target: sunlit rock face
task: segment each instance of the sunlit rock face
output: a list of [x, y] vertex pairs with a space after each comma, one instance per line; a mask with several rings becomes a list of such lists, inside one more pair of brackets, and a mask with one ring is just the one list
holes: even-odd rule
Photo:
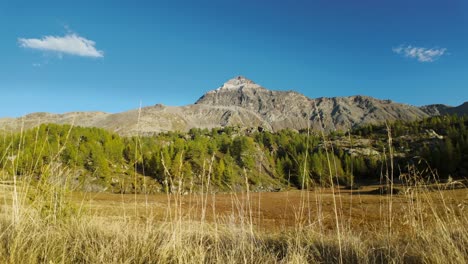
[[0, 118], [0, 131], [17, 131], [37, 126], [44, 123], [71, 124], [78, 126], [99, 127], [125, 135], [144, 135], [168, 131], [187, 131], [192, 128], [211, 128], [229, 126], [237, 126], [246, 128], [255, 127], [261, 127], [266, 130], [275, 131], [288, 128], [297, 130], [310, 128], [314, 130], [323, 129], [327, 131], [340, 130], [347, 130], [365, 124], [397, 120], [411, 121], [430, 116], [455, 113], [460, 114], [468, 112], [468, 103], [455, 107], [440, 105], [433, 105], [418, 107], [360, 95], [344, 97], [322, 98], [313, 99], [294, 91], [272, 91], [242, 76], [238, 76], [229, 80], [216, 89], [208, 91], [193, 104], [179, 107], [166, 106], [162, 104], [158, 104], [115, 114], [100, 112], [76, 112], [60, 114], [42, 113], [32, 113], [19, 118]]

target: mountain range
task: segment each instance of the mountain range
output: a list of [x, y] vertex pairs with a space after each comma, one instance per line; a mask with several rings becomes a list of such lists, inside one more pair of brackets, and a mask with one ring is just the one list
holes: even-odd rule
[[79, 126], [103, 128], [125, 136], [134, 135], [147, 135], [160, 132], [171, 131], [186, 131], [192, 128], [210, 128], [230, 126], [251, 127], [261, 127], [266, 130], [275, 131], [287, 128], [299, 130], [307, 128], [316, 129], [323, 128], [328, 131], [337, 130], [344, 130], [367, 124], [398, 120], [411, 121], [433, 116], [449, 114], [468, 114], [468, 101], [457, 107], [437, 104], [420, 107], [394, 102], [390, 100], [383, 100], [361, 95], [345, 97], [321, 98], [309, 98], [304, 95], [294, 91], [275, 91], [269, 90], [242, 76], [238, 76], [228, 81], [218, 88], [206, 93], [193, 104], [179, 107], [158, 104], [115, 114], [100, 112], [72, 112], [63, 114], [41, 113], [33, 113], [17, 118], [0, 118], [0, 130], [14, 131], [31, 128], [44, 123], [69, 124]]

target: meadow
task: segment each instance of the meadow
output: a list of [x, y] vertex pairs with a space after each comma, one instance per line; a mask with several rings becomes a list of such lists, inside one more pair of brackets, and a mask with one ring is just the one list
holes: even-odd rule
[[1, 184], [3, 204], [1, 208], [0, 225], [0, 262], [5, 263], [449, 263], [466, 263], [468, 259], [468, 234], [467, 225], [468, 193], [464, 186], [424, 184], [394, 187], [405, 192], [384, 195], [377, 193], [379, 186], [369, 186], [356, 190], [345, 190], [341, 188], [316, 188], [312, 190], [286, 190], [281, 192], [253, 193], [248, 191], [237, 193], [210, 193], [208, 184], [206, 194], [122, 194], [74, 192], [66, 189], [62, 182], [49, 182], [45, 185], [32, 187], [24, 182]]
[[[338, 170], [340, 155], [346, 160], [347, 156], [333, 153], [333, 145], [313, 143], [326, 149], [322, 151], [310, 148], [308, 133], [301, 152], [295, 151], [292, 160], [303, 155], [303, 166], [289, 171], [287, 181], [281, 180], [280, 188], [262, 190], [257, 184], [262, 183], [259, 171], [267, 166], [257, 168], [255, 159], [250, 170], [240, 166], [250, 164], [251, 160], [245, 160], [244, 144], [239, 140], [239, 148], [236, 153], [236, 140], [228, 143], [226, 153], [213, 151], [211, 155], [193, 156], [193, 160], [184, 160], [182, 155], [198, 149], [181, 147], [180, 155], [170, 144], [165, 144], [174, 154], [172, 159], [167, 159], [162, 148], [159, 168], [164, 172], [156, 185], [160, 191], [147, 189], [150, 178], [141, 175], [145, 157], [134, 151], [133, 166], [120, 173], [123, 188], [112, 188], [105, 191], [84, 191], [76, 172], [85, 169], [93, 173], [80, 176], [96, 179], [106, 186], [113, 186], [115, 170], [126, 168], [108, 160], [112, 157], [124, 164], [120, 151], [127, 152], [125, 145], [118, 151], [103, 152], [97, 157], [105, 135], [112, 142], [121, 139], [99, 130], [92, 130], [85, 141], [79, 134], [88, 133], [86, 129], [76, 135], [77, 141], [72, 140], [72, 128], [57, 129], [55, 135], [46, 126], [32, 132], [4, 138], [5, 150], [0, 160], [3, 167], [0, 172], [0, 263], [468, 263], [468, 202], [467, 181], [461, 177], [440, 179], [436, 171], [429, 168], [420, 171], [421, 164], [408, 164], [404, 172], [397, 172], [397, 163], [393, 160], [392, 137], [388, 132], [388, 151], [381, 162], [380, 182], [369, 184], [356, 184], [346, 169]], [[222, 173], [215, 166], [215, 158], [228, 159], [230, 154], [240, 160], [229, 161], [238, 166], [226, 171], [237, 175]], [[315, 182], [312, 165], [323, 164], [321, 159], [310, 159], [313, 154], [308, 151], [317, 151], [325, 157], [325, 171]], [[182, 170], [185, 161], [194, 163], [186, 168], [195, 167], [199, 158], [203, 160], [198, 171]], [[95, 145], [78, 145], [77, 149], [88, 152], [70, 152], [75, 142], [91, 142]], [[446, 170], [452, 172], [463, 171], [457, 164], [464, 164], [462, 159]], [[291, 135], [301, 142], [300, 134], [287, 133], [278, 135], [280, 141]], [[245, 148], [265, 150], [262, 144], [246, 139], [253, 147]], [[108, 170], [100, 178], [96, 171], [105, 165]], [[231, 186], [221, 179], [227, 175], [230, 180]], [[292, 170], [297, 174], [294, 181], [290, 181]], [[259, 142], [273, 142], [259, 136]], [[76, 166], [83, 156], [83, 167]], [[96, 133], [102, 133], [94, 140], [90, 140]], [[182, 142], [177, 135], [164, 135], [176, 137], [177, 142]], [[138, 151], [139, 140], [133, 142]], [[24, 135], [29, 136], [33, 143], [29, 143]], [[284, 166], [278, 166], [280, 172], [284, 172]], [[343, 164], [356, 164], [349, 160]], [[278, 158], [279, 163], [288, 159]], [[44, 140], [39, 136], [44, 131]], [[173, 163], [170, 169], [167, 162]]]

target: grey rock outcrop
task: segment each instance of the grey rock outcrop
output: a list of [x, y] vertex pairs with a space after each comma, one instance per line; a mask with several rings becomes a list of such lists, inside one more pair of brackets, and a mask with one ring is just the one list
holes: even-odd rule
[[352, 128], [358, 125], [394, 120], [414, 120], [429, 116], [427, 113], [416, 107], [392, 102], [388, 100], [380, 100], [365, 96], [356, 96], [312, 99], [293, 91], [273, 91], [266, 89], [243, 77], [239, 76], [229, 81], [219, 88], [204, 95], [194, 104], [199, 105], [222, 106], [237, 106], [256, 113], [275, 130], [287, 128], [304, 129], [309, 126], [314, 129], [320, 129], [322, 125], [326, 130], [347, 129]]

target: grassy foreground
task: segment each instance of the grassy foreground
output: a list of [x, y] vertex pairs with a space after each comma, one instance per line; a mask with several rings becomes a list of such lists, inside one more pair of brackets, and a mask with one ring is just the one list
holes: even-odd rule
[[[292, 221], [277, 228], [261, 228], [262, 224], [258, 217], [261, 207], [259, 195], [247, 192], [230, 196], [232, 208], [217, 212], [217, 208], [228, 196], [167, 194], [165, 203], [157, 203], [149, 196], [131, 201], [132, 195], [123, 195], [120, 202], [115, 198], [110, 209], [98, 206], [93, 209], [93, 203], [85, 198], [79, 199], [67, 190], [66, 183], [51, 178], [37, 184], [29, 184], [23, 180], [1, 185], [3, 204], [0, 217], [0, 263], [7, 263], [468, 263], [468, 225], [466, 189], [446, 190], [440, 185], [425, 185], [401, 186], [407, 192], [397, 195], [367, 195], [356, 193], [341, 194], [339, 189], [324, 191], [295, 191], [290, 194], [291, 200], [282, 199], [284, 203], [293, 203], [294, 212], [281, 210], [282, 204], [278, 202], [278, 214], [288, 214]], [[360, 215], [349, 215], [353, 208], [361, 210], [369, 206], [369, 213]], [[58, 179], [62, 179], [66, 171], [57, 171]], [[372, 198], [377, 203], [370, 205]]]
[[[167, 188], [171, 186], [184, 186], [184, 176], [172, 173], [162, 161], [166, 194], [98, 194], [73, 192], [73, 169], [63, 164], [59, 158], [66, 148], [58, 146], [57, 154], [48, 156], [47, 163], [39, 164], [42, 159], [28, 165], [32, 170], [20, 173], [20, 156], [4, 154], [2, 158], [12, 168], [4, 167], [0, 172], [0, 228], [0, 263], [468, 263], [468, 194], [465, 180], [452, 180], [438, 184], [436, 174], [429, 169], [423, 173], [408, 164], [408, 173], [402, 173], [398, 180], [393, 178], [394, 170], [392, 138], [389, 131], [389, 157], [386, 168], [381, 174], [381, 185], [354, 190], [352, 183], [347, 190], [339, 186], [338, 174], [331, 172], [337, 161], [326, 153], [329, 185], [318, 185], [304, 176], [300, 182], [301, 190], [272, 193], [255, 193], [250, 190], [251, 175], [244, 169], [239, 178], [246, 183], [241, 191], [227, 194], [216, 193], [213, 159], [205, 161], [202, 172], [197, 177], [197, 189], [192, 193], [192, 183], [186, 188]], [[135, 168], [133, 185], [137, 186], [137, 172]], [[308, 166], [303, 166], [303, 175], [307, 175]], [[21, 140], [17, 149], [22, 148]], [[179, 167], [183, 165], [182, 158]]]

